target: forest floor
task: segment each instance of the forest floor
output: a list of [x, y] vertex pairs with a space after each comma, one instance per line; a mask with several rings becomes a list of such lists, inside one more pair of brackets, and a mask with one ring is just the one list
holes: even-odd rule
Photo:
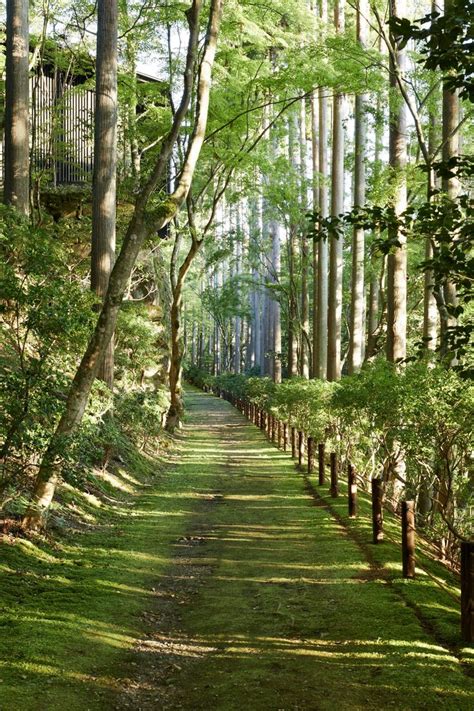
[[[412, 582], [401, 579], [397, 521], [387, 516], [386, 527], [391, 539], [376, 547], [370, 543], [370, 506], [363, 496], [357, 520], [346, 518], [346, 496], [331, 500], [327, 488], [314, 486], [297, 469], [289, 456], [266, 441], [265, 436], [227, 403], [189, 387], [187, 395], [187, 422], [171, 461], [155, 477], [118, 502], [96, 526], [64, 535], [60, 540], [31, 542], [5, 538], [0, 550], [0, 711], [151, 709], [284, 711], [388, 709], [473, 711], [474, 707], [473, 648], [459, 647], [459, 612], [457, 580], [439, 564], [421, 556], [424, 568]], [[138, 483], [131, 472], [126, 477], [130, 485]]]

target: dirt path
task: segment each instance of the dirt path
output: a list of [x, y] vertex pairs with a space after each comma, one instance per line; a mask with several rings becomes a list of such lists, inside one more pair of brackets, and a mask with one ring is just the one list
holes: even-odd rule
[[263, 435], [225, 402], [193, 390], [186, 397], [189, 416], [182, 442], [181, 462], [175, 475], [182, 478], [184, 492], [189, 481], [201, 502], [187, 511], [185, 502], [181, 514], [190, 518], [187, 532], [174, 543], [172, 558], [163, 575], [156, 579], [154, 601], [144, 613], [146, 633], [132, 652], [128, 665], [134, 672], [116, 707], [120, 709], [252, 710], [343, 709], [447, 709], [473, 711], [474, 689], [455, 656], [432, 639], [415, 614], [383, 579], [374, 575], [360, 547], [343, 533], [340, 523], [322, 506], [315, 507], [289, 457], [265, 441]]

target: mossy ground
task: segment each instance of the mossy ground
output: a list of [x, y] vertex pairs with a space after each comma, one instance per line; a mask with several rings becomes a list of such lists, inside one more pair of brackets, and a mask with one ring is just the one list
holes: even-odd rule
[[[353, 522], [345, 519], [345, 499], [331, 500], [323, 489], [320, 502], [313, 501], [289, 456], [267, 443], [261, 433], [224, 402], [190, 389], [188, 393], [188, 423], [179, 444], [179, 461], [148, 480], [148, 488], [131, 483], [139, 492], [104, 510], [91, 531], [66, 535], [55, 545], [20, 542], [2, 545], [0, 589], [1, 627], [0, 710], [144, 708], [148, 709], [376, 709], [447, 709], [473, 711], [474, 681], [465, 671], [470, 650], [458, 650], [459, 612], [453, 599], [424, 574], [409, 582], [400, 579], [399, 548], [390, 542], [370, 547], [369, 503], [361, 502], [361, 516]], [[456, 594], [456, 581], [440, 566], [431, 562], [432, 570]], [[395, 538], [397, 521], [386, 521]]]

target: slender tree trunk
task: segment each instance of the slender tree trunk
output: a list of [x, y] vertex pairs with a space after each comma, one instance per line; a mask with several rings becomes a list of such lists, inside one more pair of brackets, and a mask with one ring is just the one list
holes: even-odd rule
[[[61, 452], [80, 423], [101, 361], [114, 331], [118, 312], [138, 253], [150, 231], [146, 218], [146, 209], [149, 199], [158, 185], [162, 182], [170, 156], [189, 106], [192, 92], [194, 68], [197, 54], [201, 0], [195, 0], [187, 14], [190, 27], [190, 33], [184, 79], [183, 95], [168, 135], [163, 139], [160, 154], [148, 180], [137, 199], [134, 212], [125, 236], [123, 245], [111, 274], [107, 291], [98, 321], [70, 388], [64, 412], [50, 441], [41, 463], [34, 489], [32, 500], [22, 524], [28, 529], [41, 527], [45, 513], [53, 498], [61, 469]], [[221, 10], [221, 0], [213, 0], [204, 53], [200, 66], [195, 124], [178, 184], [175, 191], [161, 208], [161, 214], [153, 225], [153, 231], [163, 227], [172, 219], [187, 196], [204, 138], [208, 112], [211, 75], [216, 47]]]
[[[394, 363], [406, 358], [407, 304], [407, 264], [406, 237], [399, 226], [391, 226], [390, 237], [400, 245], [391, 252], [388, 257], [387, 290], [387, 358]], [[390, 90], [389, 147], [389, 164], [392, 172], [393, 206], [397, 217], [403, 214], [407, 207], [406, 166], [407, 141], [406, 136], [406, 106], [398, 87], [396, 76], [396, 70], [403, 74], [405, 65], [405, 53], [397, 47], [395, 39], [391, 37], [397, 67], [394, 66], [394, 58], [390, 57]], [[404, 17], [403, 0], [390, 0], [390, 16]]]
[[369, 292], [368, 309], [367, 346], [365, 356], [366, 360], [370, 358], [376, 353], [379, 322], [380, 292], [380, 277], [378, 272], [378, 268], [380, 261], [375, 255], [371, 256], [371, 268]]
[[29, 196], [29, 26], [28, 14], [29, 4], [28, 0], [6, 0], [6, 66], [4, 136], [5, 143], [4, 164], [5, 173], [4, 180], [4, 203], [13, 206], [21, 213], [28, 216], [30, 211]]
[[[328, 284], [329, 262], [329, 246], [327, 240], [320, 240], [318, 244], [318, 275], [317, 298], [317, 340], [318, 344], [316, 376], [320, 379], [325, 380], [327, 375], [328, 329]], [[328, 176], [328, 101], [325, 89], [319, 89], [319, 169], [320, 173], [319, 194], [319, 209], [322, 218], [328, 217], [329, 212]], [[325, 4], [326, 10], [327, 19], [327, 4]]]
[[[241, 204], [239, 203], [236, 208], [236, 232], [235, 255], [235, 274], [238, 280], [241, 270], [242, 249], [241, 236]], [[241, 371], [241, 319], [240, 315], [237, 315], [234, 320], [234, 341], [235, 345], [234, 354], [234, 372], [238, 375]]]
[[[116, 224], [116, 181], [117, 141], [117, 57], [118, 13], [117, 0], [100, 0], [98, 7], [95, 111], [93, 198], [92, 227], [91, 288], [102, 300], [106, 292], [115, 257]], [[112, 335], [99, 368], [98, 375], [112, 391], [114, 378], [114, 340]]]
[[[451, 91], [444, 83], [442, 97], [442, 138], [443, 142], [442, 157], [444, 163], [459, 155], [459, 127], [460, 111], [458, 90]], [[441, 354], [444, 358], [449, 353], [448, 330], [457, 324], [457, 317], [452, 313], [452, 309], [456, 307], [458, 302], [456, 287], [452, 281], [448, 280], [443, 289], [443, 296], [445, 308], [440, 310], [440, 324]], [[456, 175], [442, 178], [442, 189], [450, 200], [455, 200], [458, 196], [460, 188], [459, 180]], [[445, 12], [452, 8], [454, 0], [445, 0]], [[452, 366], [455, 362], [455, 358], [451, 357], [450, 362]]]
[[[273, 354], [273, 363], [272, 372], [274, 383], [280, 383], [282, 378], [281, 354], [282, 346], [281, 321], [281, 315], [280, 302], [277, 296], [273, 293], [273, 326], [272, 330], [273, 340], [272, 348]], [[271, 225], [272, 249], [272, 279], [274, 284], [277, 284], [280, 276], [281, 262], [281, 249], [280, 226], [277, 220], [272, 220]]]
[[[425, 349], [433, 351], [437, 349], [437, 334], [438, 314], [436, 300], [434, 294], [434, 276], [432, 270], [428, 269], [424, 273], [423, 325], [423, 341]], [[434, 154], [437, 141], [436, 120], [436, 109], [431, 108], [429, 115], [429, 123], [428, 146], [430, 161], [434, 159]], [[427, 197], [428, 201], [432, 200], [434, 191], [436, 187], [436, 177], [434, 171], [430, 164], [429, 169], [427, 189]], [[433, 248], [431, 238], [428, 236], [425, 240], [425, 260], [431, 260], [433, 257]], [[437, 10], [436, 2], [432, 2], [432, 12]]]
[[[318, 175], [319, 171], [319, 125], [318, 102], [318, 95], [315, 90], [311, 96], [311, 124], [312, 146], [312, 194], [313, 210], [319, 209], [319, 194], [318, 189], [319, 179]], [[319, 346], [318, 337], [318, 245], [317, 241], [313, 240], [312, 247], [312, 298], [313, 302], [312, 323], [312, 378], [318, 377], [318, 350]]]
[[296, 229], [295, 225], [291, 223], [288, 233], [288, 255], [289, 277], [289, 293], [288, 316], [288, 377], [295, 377], [298, 373], [297, 329], [297, 306], [295, 280], [295, 273], [296, 251], [295, 246], [296, 234], [295, 236]]
[[173, 288], [173, 296], [171, 306], [171, 351], [169, 381], [170, 385], [170, 405], [166, 420], [166, 430], [172, 433], [179, 424], [183, 413], [182, 392], [182, 387], [181, 383], [182, 377], [183, 350], [182, 346], [181, 331], [182, 293], [186, 277], [193, 261], [203, 243], [193, 236], [191, 245], [184, 261], [180, 267]]
[[[288, 251], [288, 268], [289, 286], [288, 309], [288, 377], [295, 377], [298, 373], [298, 335], [299, 330], [298, 317], [298, 297], [296, 283], [296, 266], [297, 254], [296, 250], [297, 230], [297, 226], [293, 220], [289, 224], [287, 245]], [[297, 176], [299, 173], [299, 167], [296, 141], [297, 131], [296, 115], [292, 113], [289, 118], [288, 125], [288, 147], [289, 161]]]
[[[331, 381], [339, 380], [341, 375], [341, 333], [343, 269], [343, 235], [332, 234], [330, 241], [329, 287], [328, 304], [328, 351], [327, 378]], [[332, 170], [331, 191], [331, 214], [335, 219], [344, 211], [344, 97], [340, 94], [334, 95], [333, 112]], [[334, 19], [337, 33], [341, 34], [344, 30], [344, 0], [336, 0], [334, 14]]]
[[[302, 224], [301, 237], [301, 334], [300, 359], [300, 372], [303, 377], [309, 379], [309, 305], [308, 282], [308, 272], [309, 260], [307, 236], [303, 225]], [[300, 106], [299, 129], [300, 157], [301, 191], [301, 206], [302, 214], [306, 214], [308, 208], [306, 179], [307, 175], [306, 125], [306, 105], [304, 97]]]
[[[349, 352], [348, 372], [351, 374], [359, 371], [362, 365], [364, 357], [365, 329], [365, 234], [363, 228], [355, 226], [353, 230], [352, 245], [352, 273]], [[366, 132], [367, 128], [366, 113], [367, 94], [357, 94], [355, 101], [354, 196], [354, 207], [363, 207], [365, 202], [365, 171], [366, 149]], [[359, 0], [357, 11], [357, 40], [361, 47], [365, 49], [367, 45], [369, 28], [368, 23], [369, 5], [368, 0]]]

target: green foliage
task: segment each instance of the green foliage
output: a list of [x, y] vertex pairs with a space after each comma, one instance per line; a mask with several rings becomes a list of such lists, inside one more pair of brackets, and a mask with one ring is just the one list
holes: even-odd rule
[[6, 464], [0, 479], [0, 487], [11, 487], [13, 475], [25, 476], [46, 444], [62, 408], [71, 368], [86, 345], [92, 324], [94, 298], [90, 292], [84, 290], [79, 280], [67, 267], [71, 257], [67, 248], [57, 240], [51, 229], [35, 228], [20, 219], [17, 213], [0, 207], [0, 290], [3, 295], [0, 368], [1, 374], [0, 398], [1, 402], [0, 430]]
[[453, 0], [442, 15], [438, 12], [429, 13], [413, 24], [406, 18], [393, 18], [390, 23], [394, 32], [401, 40], [401, 45], [405, 46], [410, 39], [414, 39], [422, 44], [421, 51], [426, 68], [434, 70], [440, 69], [445, 75], [445, 81], [451, 89], [461, 88], [461, 95], [474, 102], [474, 81], [472, 77], [474, 68], [474, 44], [473, 33], [474, 11], [472, 4], [469, 0]]
[[271, 379], [229, 374], [213, 377], [196, 368], [187, 370], [188, 379], [198, 385], [229, 392], [236, 397], [247, 399], [284, 421], [320, 441], [324, 441], [345, 460], [354, 463], [362, 480], [367, 484], [372, 477], [381, 475], [387, 480], [391, 477], [397, 453], [402, 453], [406, 464], [406, 493], [418, 499], [429, 497], [429, 503], [424, 505], [424, 515], [430, 526], [446, 535], [448, 526], [459, 535], [469, 535], [472, 519], [473, 496], [471, 454], [474, 447], [471, 424], [474, 419], [474, 386], [454, 371], [427, 361], [414, 361], [400, 369], [381, 359], [363, 367], [361, 372], [335, 383], [297, 378], [286, 380], [277, 386]]

